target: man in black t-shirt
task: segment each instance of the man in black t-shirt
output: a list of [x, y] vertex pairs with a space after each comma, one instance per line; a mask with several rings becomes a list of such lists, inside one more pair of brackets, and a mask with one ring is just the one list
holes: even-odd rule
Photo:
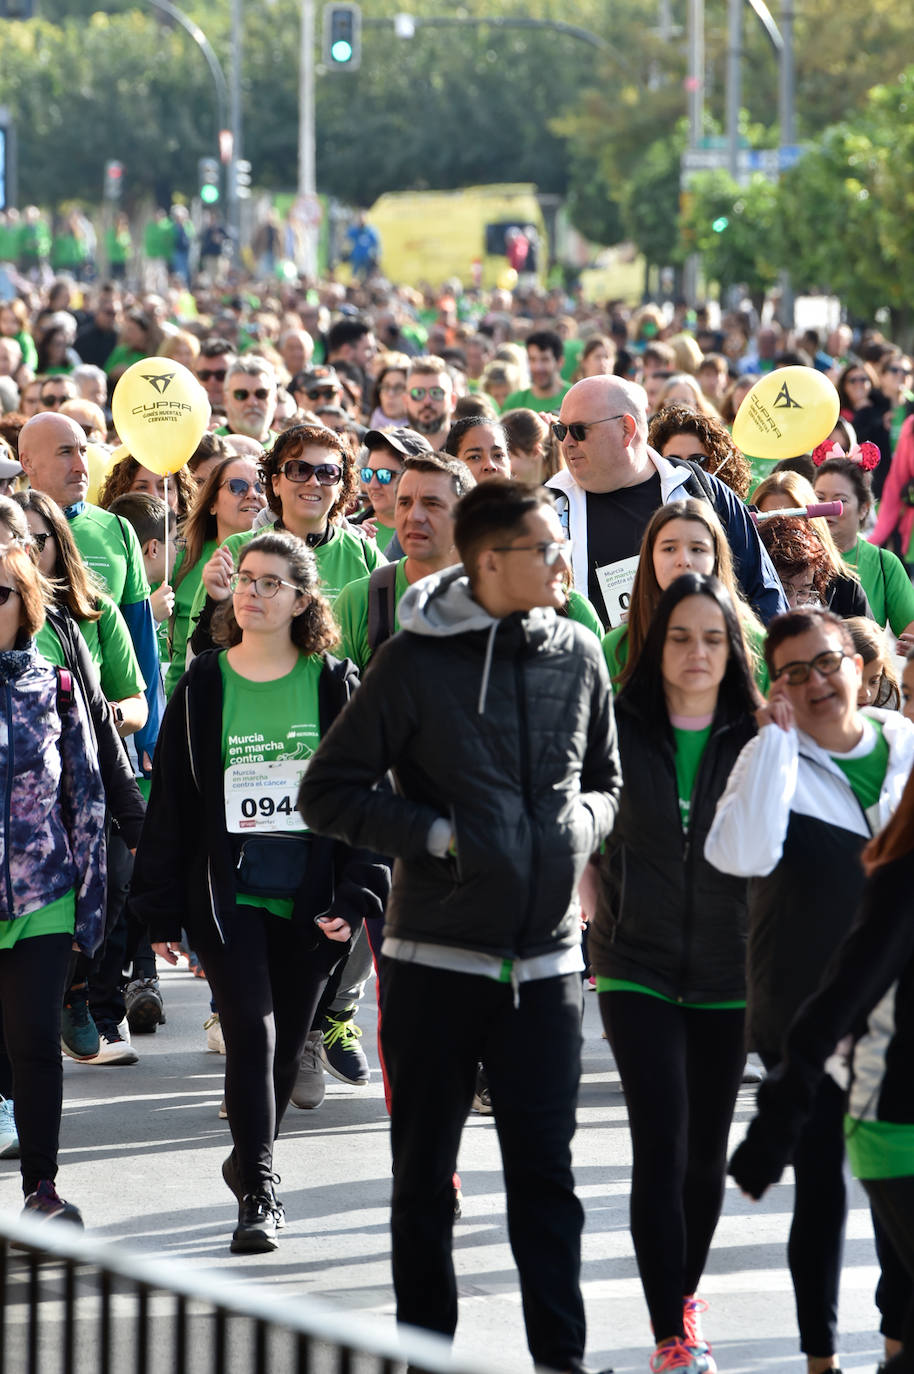
[[590, 597], [605, 625], [620, 623], [614, 612], [620, 589], [634, 577], [634, 564], [647, 523], [661, 504], [691, 496], [711, 501], [728, 536], [739, 581], [747, 597], [764, 622], [788, 608], [780, 583], [744, 506], [726, 485], [688, 462], [663, 458], [647, 444], [647, 398], [643, 387], [616, 376], [596, 376], [577, 382], [564, 397], [556, 433], [562, 442], [567, 468], [548, 480], [547, 486], [556, 491], [559, 516], [573, 545], [572, 563], [575, 586]]

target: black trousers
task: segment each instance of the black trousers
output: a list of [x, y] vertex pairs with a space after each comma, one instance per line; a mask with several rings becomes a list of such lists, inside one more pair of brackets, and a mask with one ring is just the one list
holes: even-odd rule
[[[869, 1197], [872, 1210], [888, 1238], [895, 1255], [905, 1269], [914, 1293], [914, 1176], [861, 1181]], [[900, 1354], [888, 1362], [885, 1370], [900, 1374], [910, 1374], [914, 1369], [914, 1297], [910, 1297], [902, 1328], [894, 1338], [902, 1340], [903, 1349]]]
[[24, 938], [10, 949], [0, 951], [0, 1004], [2, 1008], [3, 1036], [12, 1071], [12, 1093], [20, 1145], [20, 1165], [25, 1196], [32, 1192], [40, 1181], [56, 1179], [63, 1084], [60, 1038], [61, 1008], [71, 966], [72, 936], [65, 933]]
[[[824, 1077], [817, 1090], [811, 1112], [800, 1135], [792, 1160], [795, 1178], [794, 1210], [788, 1244], [788, 1261], [795, 1293], [801, 1350], [808, 1355], [824, 1357], [837, 1352], [838, 1301], [848, 1201], [848, 1171], [845, 1158], [844, 1139], [845, 1094], [829, 1076]], [[765, 1065], [770, 1069], [776, 1061], [763, 1054]]]
[[391, 1125], [393, 1159], [392, 1244], [393, 1272], [398, 1321], [452, 1336], [457, 1326], [457, 1294], [452, 1255], [453, 1181], [461, 1133], [472, 1102], [478, 1062], [487, 1070], [505, 1180], [509, 1236], [520, 1279], [528, 1346], [537, 1365], [563, 1371], [584, 1355], [585, 1321], [580, 1285], [580, 1242], [584, 1212], [574, 1192], [571, 1152], [580, 1069], [582, 981], [577, 973], [521, 984], [516, 1008], [512, 986], [483, 977], [381, 959], [384, 1000], [381, 1039], [392, 1094]]
[[308, 1030], [332, 968], [347, 956], [349, 945], [328, 940], [313, 925], [304, 926], [256, 907], [238, 906], [233, 914], [230, 935], [225, 945], [207, 931], [195, 935], [194, 946], [203, 963], [219, 1014], [226, 1047], [225, 1101], [241, 1179], [246, 1192], [256, 1191], [272, 1174], [273, 1143], [290, 1099]]
[[633, 1151], [630, 1217], [633, 1244], [656, 1342], [683, 1335], [683, 1298], [694, 1294], [702, 1275], [724, 1198], [729, 1129], [745, 1061], [743, 1009], [717, 1010], [682, 1007], [634, 990], [599, 993], [600, 1011], [625, 1093]]

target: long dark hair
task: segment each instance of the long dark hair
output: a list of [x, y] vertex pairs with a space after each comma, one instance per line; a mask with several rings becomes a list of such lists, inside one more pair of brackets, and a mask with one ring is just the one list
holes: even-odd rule
[[649, 626], [643, 647], [635, 667], [620, 692], [620, 701], [635, 703], [640, 714], [659, 731], [670, 732], [669, 717], [662, 675], [662, 660], [669, 622], [676, 607], [689, 596], [704, 596], [715, 602], [723, 615], [728, 641], [728, 656], [726, 670], [718, 691], [717, 714], [723, 712], [728, 716], [751, 713], [763, 703], [754, 681], [750, 660], [735, 604], [723, 584], [714, 576], [686, 573], [673, 581], [661, 596]]

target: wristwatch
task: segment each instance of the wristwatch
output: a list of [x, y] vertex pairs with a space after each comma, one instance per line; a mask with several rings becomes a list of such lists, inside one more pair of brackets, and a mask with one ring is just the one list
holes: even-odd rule
[[112, 712], [116, 728], [120, 729], [124, 722], [124, 713], [119, 703], [111, 703]]

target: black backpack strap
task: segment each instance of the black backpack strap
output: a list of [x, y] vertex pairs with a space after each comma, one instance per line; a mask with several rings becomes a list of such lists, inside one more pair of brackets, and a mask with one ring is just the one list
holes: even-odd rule
[[350, 699], [358, 683], [358, 675], [356, 667], [350, 659], [338, 659], [326, 651], [323, 655], [323, 665], [318, 684], [318, 702], [320, 735], [324, 736]]
[[395, 621], [396, 603], [396, 583], [397, 563], [387, 563], [377, 568], [370, 574], [368, 592], [368, 642], [372, 655], [379, 646], [392, 636]]

